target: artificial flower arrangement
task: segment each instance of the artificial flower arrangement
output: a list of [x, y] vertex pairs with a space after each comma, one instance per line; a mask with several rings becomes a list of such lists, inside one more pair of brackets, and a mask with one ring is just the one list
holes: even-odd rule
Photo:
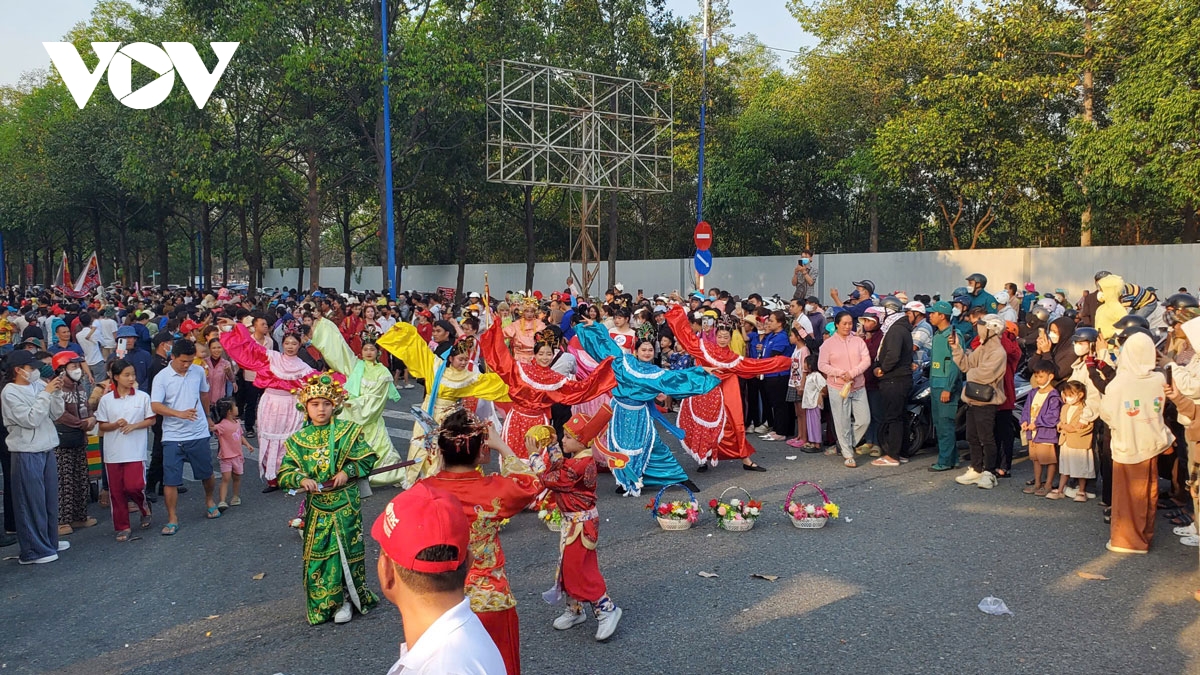
[[[684, 500], [678, 500], [670, 502], [663, 502], [658, 505], [655, 515], [657, 518], [671, 520], [682, 520], [687, 522], [693, 524], [698, 520], [698, 512], [693, 502]], [[645, 508], [649, 510], [655, 509], [655, 503], [652, 501], [647, 504]]]
[[752, 499], [747, 492], [746, 499], [732, 498], [727, 502], [722, 501], [724, 493], [722, 493], [722, 497], [710, 500], [709, 507], [717, 518], [717, 526], [722, 529], [734, 531], [744, 531], [752, 528], [755, 520], [761, 515], [762, 502]]
[[[838, 518], [839, 508], [837, 504], [833, 503], [823, 489], [815, 483], [807, 481], [800, 481], [793, 486], [785, 499], [784, 510], [795, 527], [801, 529], [817, 529], [825, 526], [829, 520]], [[813, 488], [821, 495], [822, 503], [808, 503], [793, 500], [793, 495], [798, 488], [805, 485]]]
[[539, 519], [552, 531], [559, 531], [562, 526], [563, 518], [560, 510], [556, 507], [541, 508], [537, 513]]
[[788, 515], [795, 519], [800, 520], [808, 518], [838, 518], [838, 507], [835, 503], [813, 504], [808, 504], [801, 502], [792, 502], [788, 508]]

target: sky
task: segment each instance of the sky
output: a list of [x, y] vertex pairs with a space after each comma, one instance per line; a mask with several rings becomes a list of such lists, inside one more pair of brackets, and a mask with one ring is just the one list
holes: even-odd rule
[[[57, 41], [77, 23], [89, 17], [96, 0], [51, 0], [52, 11], [47, 11], [47, 0], [0, 0], [4, 6], [4, 17], [0, 24], [0, 85], [15, 85], [24, 71], [49, 67], [49, 57], [40, 43], [46, 41]], [[755, 34], [764, 45], [791, 50], [813, 43], [786, 9], [786, 0], [729, 0], [735, 25], [734, 32], [740, 35]], [[699, 0], [666, 0], [667, 7], [683, 17], [699, 13]], [[781, 66], [793, 55], [788, 52], [778, 52]]]

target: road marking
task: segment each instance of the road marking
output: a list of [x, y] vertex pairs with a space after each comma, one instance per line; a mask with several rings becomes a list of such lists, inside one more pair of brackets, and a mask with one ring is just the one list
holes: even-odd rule
[[386, 418], [408, 421], [412, 422], [415, 418], [411, 413], [395, 410], [385, 410], [381, 414]]
[[411, 440], [411, 430], [407, 429], [389, 428], [387, 430], [389, 437], [406, 440]]

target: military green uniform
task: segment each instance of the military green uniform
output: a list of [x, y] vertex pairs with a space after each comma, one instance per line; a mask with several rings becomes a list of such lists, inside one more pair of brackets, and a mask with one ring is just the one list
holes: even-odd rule
[[[939, 451], [937, 464], [941, 466], [956, 467], [958, 462], [955, 422], [962, 378], [960, 369], [953, 361], [948, 338], [955, 329], [951, 326], [935, 332], [932, 339], [930, 371], [930, 382], [932, 402], [932, 418]], [[942, 403], [942, 392], [949, 392], [949, 403]]]

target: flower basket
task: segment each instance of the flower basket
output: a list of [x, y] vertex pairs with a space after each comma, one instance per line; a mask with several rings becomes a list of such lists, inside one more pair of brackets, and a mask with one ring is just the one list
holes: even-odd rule
[[[815, 483], [807, 481], [800, 481], [791, 488], [785, 500], [784, 509], [794, 526], [799, 529], [818, 529], [824, 527], [830, 519], [838, 517], [839, 507], [831, 501], [823, 489]], [[818, 492], [822, 499], [822, 504], [809, 504], [793, 501], [794, 494], [799, 487], [805, 485], [810, 486]]]
[[562, 530], [563, 522], [562, 514], [557, 507], [539, 509], [537, 516], [547, 527], [551, 532], [559, 532]]
[[[762, 503], [754, 500], [745, 489], [735, 486], [731, 486], [723, 491], [719, 497], [708, 502], [710, 509], [716, 517], [718, 528], [736, 532], [742, 532], [752, 529], [756, 520], [761, 513]], [[745, 495], [745, 500], [735, 498], [725, 502], [725, 495], [732, 490], [739, 491]]]
[[[692, 525], [698, 518], [698, 512], [699, 504], [691, 490], [681, 484], [676, 483], [664, 486], [659, 490], [650, 506], [653, 515], [662, 529], [674, 531], [690, 529]], [[672, 487], [681, 487], [688, 495], [688, 501], [674, 501], [665, 504], [661, 502], [661, 498], [665, 491]]]

